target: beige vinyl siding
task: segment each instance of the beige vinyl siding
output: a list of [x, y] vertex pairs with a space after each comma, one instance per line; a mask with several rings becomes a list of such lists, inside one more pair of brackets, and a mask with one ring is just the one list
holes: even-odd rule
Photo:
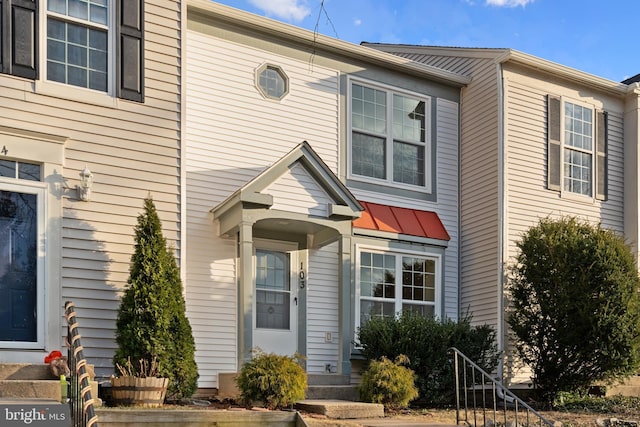
[[[336, 71], [288, 58], [193, 31], [187, 31], [187, 64], [186, 87], [188, 100], [186, 114], [187, 234], [189, 243], [187, 251], [187, 300], [196, 343], [196, 356], [200, 371], [199, 387], [217, 387], [217, 372], [235, 372], [237, 368], [237, 300], [235, 264], [236, 249], [235, 240], [218, 237], [210, 210], [306, 139], [332, 170], [337, 173], [338, 157], [338, 75]], [[275, 203], [282, 208], [299, 210], [302, 205], [292, 203], [292, 198], [304, 196], [303, 208], [317, 214], [320, 206], [328, 200], [327, 195], [313, 183], [303, 168], [296, 168], [283, 176], [267, 191], [273, 194]], [[265, 63], [280, 66], [289, 79], [290, 91], [280, 102], [264, 98], [255, 86], [255, 70]]]
[[[128, 277], [130, 257], [133, 250], [133, 228], [145, 197], [152, 195], [162, 222], [164, 235], [180, 256], [179, 153], [179, 99], [180, 87], [177, 83], [180, 75], [179, 61], [180, 1], [145, 0], [145, 104], [117, 101], [117, 108], [105, 108], [41, 96], [37, 104], [52, 121], [42, 125], [50, 131], [58, 125], [62, 134], [71, 136], [65, 150], [65, 177], [70, 184], [76, 184], [79, 172], [86, 164], [94, 174], [92, 201], [88, 203], [78, 202], [73, 195], [64, 200], [63, 219], [62, 300], [74, 300], [78, 313], [85, 354], [95, 365], [97, 375], [108, 375], [112, 370], [111, 358], [115, 349], [113, 337], [119, 297]], [[44, 122], [39, 115], [38, 123]]]
[[[597, 94], [590, 95], [583, 90], [577, 91], [552, 85], [545, 86], [541, 84], [532, 85], [522, 79], [516, 74], [511, 74], [506, 82], [507, 118], [507, 168], [506, 173], [507, 181], [508, 243], [509, 260], [518, 253], [515, 244], [526, 231], [540, 219], [548, 217], [573, 216], [595, 223], [601, 223], [605, 227], [623, 234], [623, 153], [622, 102], [617, 105], [609, 103], [602, 105], [602, 101], [596, 98]], [[552, 93], [566, 96], [576, 101], [593, 102], [597, 108], [604, 108], [608, 113], [608, 200], [604, 202], [589, 198], [575, 199], [546, 189], [546, 95]]]
[[[62, 189], [62, 212], [53, 212], [48, 227], [61, 227], [61, 269], [62, 289], [57, 304], [61, 310], [66, 300], [75, 302], [86, 356], [95, 365], [97, 376], [109, 376], [112, 372], [116, 312], [119, 302], [120, 294], [126, 283], [133, 246], [133, 236], [137, 215], [141, 212], [144, 198], [149, 194], [153, 197], [164, 228], [165, 236], [180, 256], [179, 153], [180, 72], [179, 63], [180, 1], [147, 0], [145, 18], [146, 75], [144, 104], [113, 99], [112, 107], [93, 102], [91, 91], [87, 90], [82, 100], [52, 95], [44, 86], [33, 91], [30, 83], [4, 75], [0, 76], [0, 125], [66, 137], [63, 169], [57, 171]], [[83, 202], [76, 199], [75, 187], [79, 180], [79, 172], [86, 166], [94, 173], [91, 202]], [[56, 348], [63, 349], [64, 320], [55, 319], [61, 326]]]
[[[511, 265], [518, 252], [516, 244], [527, 230], [543, 218], [558, 218], [562, 216], [572, 216], [594, 223], [598, 223], [623, 235], [623, 130], [622, 121], [623, 101], [608, 98], [583, 87], [576, 87], [548, 78], [544, 79], [528, 70], [524, 72], [515, 67], [505, 69], [505, 172], [506, 236], [507, 265]], [[558, 192], [547, 190], [547, 94], [566, 97], [571, 100], [591, 104], [608, 112], [608, 200], [604, 202], [593, 199], [562, 196]], [[530, 370], [521, 368], [514, 355], [513, 342], [507, 344], [507, 375], [512, 383], [528, 383], [530, 379]]]
[[[340, 325], [339, 308], [337, 301], [339, 297], [338, 256], [338, 243], [334, 242], [321, 248], [309, 250], [309, 271], [307, 295], [307, 358], [306, 365], [308, 374], [325, 373], [325, 365], [329, 363], [332, 367], [332, 372], [336, 372], [339, 360]], [[331, 342], [325, 341], [327, 331], [332, 334]]]
[[328, 217], [328, 205], [334, 201], [331, 198], [326, 192], [304, 168], [301, 164], [296, 164], [288, 170], [288, 171], [266, 188], [263, 193], [272, 195], [274, 203], [271, 209], [300, 213], [313, 216], [324, 217]]

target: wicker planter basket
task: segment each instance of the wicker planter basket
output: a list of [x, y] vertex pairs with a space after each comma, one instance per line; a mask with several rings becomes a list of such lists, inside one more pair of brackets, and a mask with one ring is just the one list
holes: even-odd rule
[[113, 403], [116, 405], [149, 407], [158, 407], [163, 404], [166, 394], [168, 382], [168, 378], [162, 378], [150, 377], [142, 378], [131, 376], [124, 376], [120, 377], [111, 377]]

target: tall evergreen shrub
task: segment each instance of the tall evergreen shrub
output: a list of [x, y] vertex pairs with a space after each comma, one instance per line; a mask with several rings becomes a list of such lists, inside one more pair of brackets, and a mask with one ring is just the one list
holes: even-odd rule
[[169, 399], [181, 399], [190, 397], [196, 391], [198, 374], [195, 358], [195, 345], [191, 327], [185, 313], [185, 304], [179, 270], [174, 256], [162, 234], [161, 224], [154, 204], [151, 198], [146, 198], [144, 202], [144, 212], [139, 215], [135, 231], [135, 249], [131, 259], [130, 272], [127, 286], [118, 311], [117, 322], [116, 340], [118, 347], [114, 357], [114, 365], [125, 366], [129, 359], [135, 368], [141, 360], [150, 362], [156, 359], [159, 365], [159, 376], [169, 378], [168, 395]]
[[621, 237], [611, 231], [569, 217], [557, 220], [544, 219], [525, 233], [517, 245], [520, 251], [512, 268], [510, 282], [511, 306], [508, 322], [516, 338], [516, 346], [520, 358], [532, 368], [534, 384], [541, 395], [542, 400], [550, 404], [560, 391], [582, 391], [597, 381], [617, 380], [638, 372], [640, 365], [640, 302], [639, 291], [640, 281], [634, 256]]

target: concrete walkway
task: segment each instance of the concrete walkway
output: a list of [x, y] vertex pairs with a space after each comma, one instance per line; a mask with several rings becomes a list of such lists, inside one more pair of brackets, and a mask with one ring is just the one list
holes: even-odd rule
[[296, 409], [302, 412], [305, 422], [311, 427], [394, 427], [456, 427], [454, 423], [450, 424], [433, 422], [433, 420], [425, 420], [418, 416], [397, 416], [385, 417], [383, 405], [350, 401], [334, 400], [304, 400], [295, 404]]

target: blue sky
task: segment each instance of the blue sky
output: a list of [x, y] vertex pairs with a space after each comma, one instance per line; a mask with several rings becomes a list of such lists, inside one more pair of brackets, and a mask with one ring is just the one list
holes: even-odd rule
[[606, 1], [580, 0], [271, 0], [218, 0], [224, 4], [311, 30], [317, 29], [319, 33], [357, 44], [363, 41], [385, 43], [420, 44], [443, 46], [511, 48], [618, 82], [640, 72], [640, 55], [636, 50], [635, 44], [638, 39], [637, 0], [612, 0]]

